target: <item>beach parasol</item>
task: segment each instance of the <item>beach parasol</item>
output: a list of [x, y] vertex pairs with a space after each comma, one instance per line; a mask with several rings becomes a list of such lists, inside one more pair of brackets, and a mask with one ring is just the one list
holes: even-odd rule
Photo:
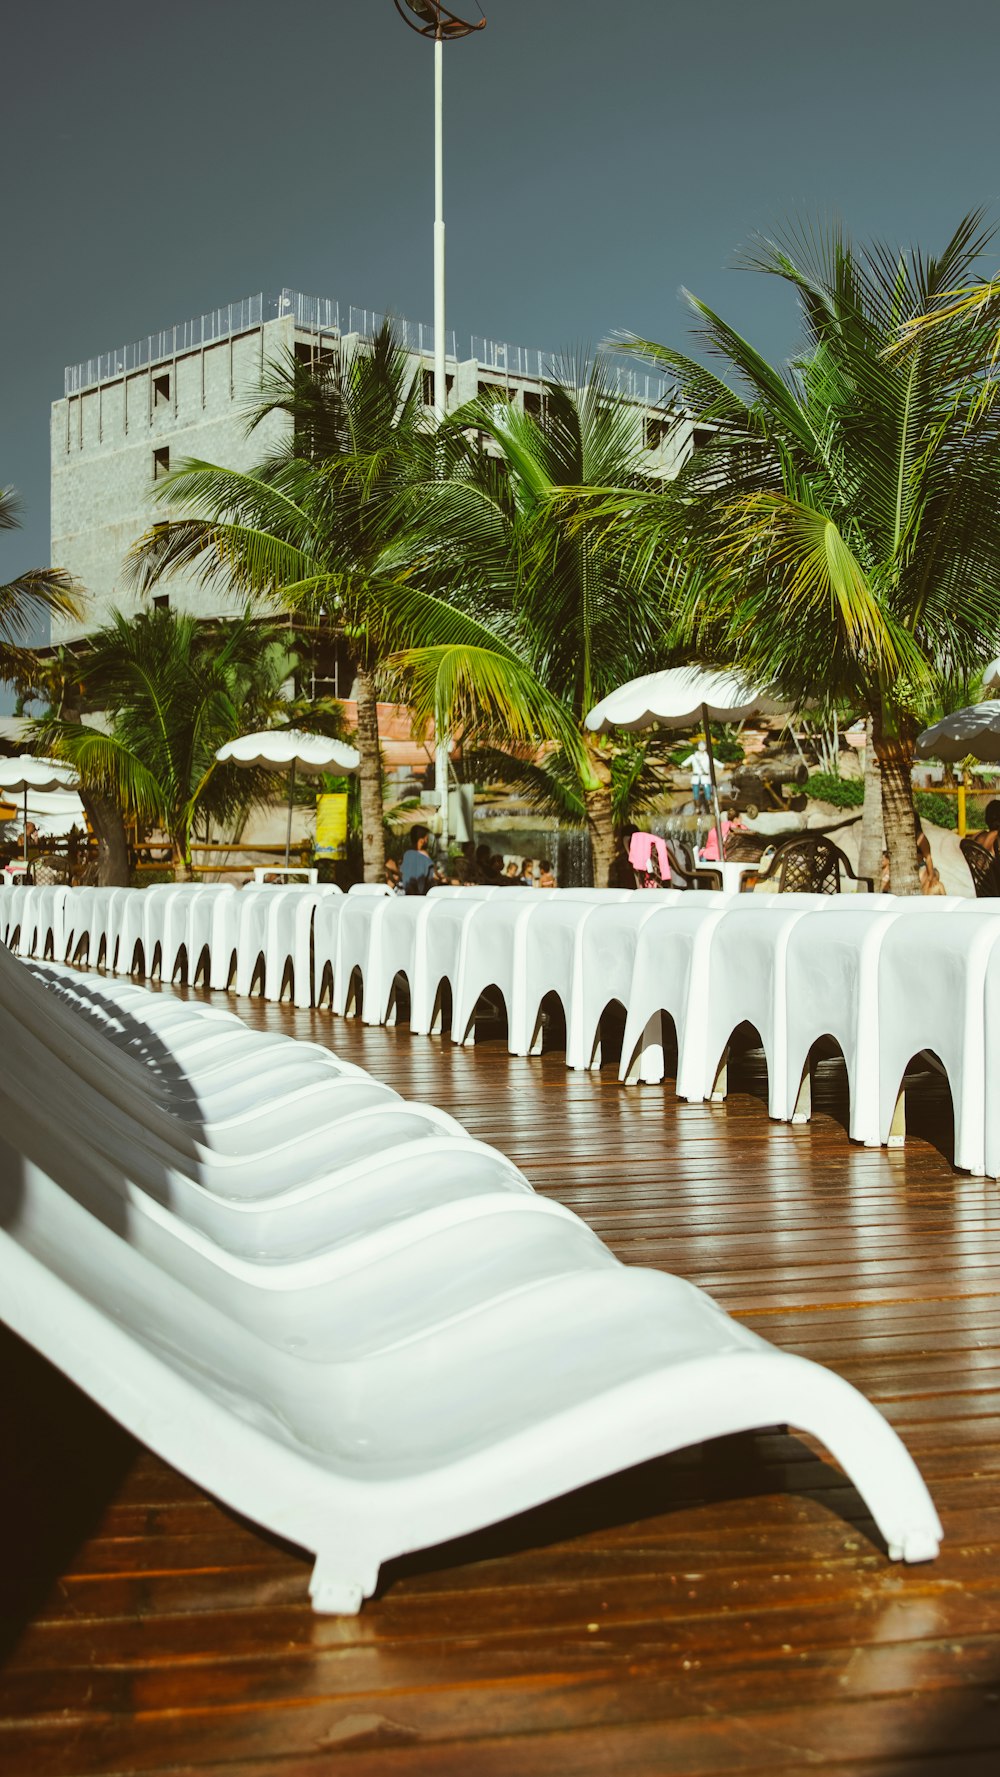
[[247, 768], [256, 766], [278, 771], [290, 771], [290, 782], [285, 854], [285, 866], [289, 865], [292, 812], [296, 774], [317, 775], [327, 772], [350, 774], [358, 770], [360, 755], [356, 749], [342, 742], [323, 735], [292, 729], [260, 731], [243, 736], [217, 749], [216, 757], [221, 763], [231, 762]]
[[72, 768], [56, 761], [23, 754], [16, 757], [0, 759], [0, 790], [15, 795], [24, 795], [24, 811], [23, 854], [26, 865], [28, 860], [28, 795], [32, 794], [71, 790], [76, 788], [77, 778]]
[[959, 762], [971, 756], [983, 762], [1000, 762], [1000, 700], [992, 699], [953, 712], [920, 734], [915, 745], [915, 753], [922, 758], [936, 758], [950, 763]]
[[663, 727], [684, 729], [700, 722], [703, 727], [709, 759], [715, 821], [720, 859], [724, 856], [720, 806], [710, 722], [734, 722], [758, 715], [773, 716], [787, 714], [787, 705], [772, 695], [750, 687], [732, 672], [706, 670], [694, 665], [648, 673], [623, 685], [603, 699], [585, 717], [586, 728], [596, 732], [618, 728], [634, 731]]

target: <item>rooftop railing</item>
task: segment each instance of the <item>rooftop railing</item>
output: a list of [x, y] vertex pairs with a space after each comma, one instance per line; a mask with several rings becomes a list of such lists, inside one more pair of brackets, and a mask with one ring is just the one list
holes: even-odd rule
[[[266, 321], [289, 316], [300, 329], [335, 335], [357, 334], [370, 339], [386, 319], [379, 312], [284, 288], [276, 295], [258, 293], [69, 367], [64, 371], [64, 394], [68, 396], [259, 327]], [[561, 362], [558, 355], [472, 335], [467, 357], [493, 373], [536, 380], [559, 380]], [[620, 365], [616, 367], [616, 382], [619, 392], [647, 406], [657, 406], [669, 397], [669, 386], [663, 378]], [[431, 324], [392, 317], [398, 334], [408, 352], [433, 357], [435, 332]], [[446, 336], [446, 354], [455, 361], [459, 357], [457, 335], [451, 330]]]

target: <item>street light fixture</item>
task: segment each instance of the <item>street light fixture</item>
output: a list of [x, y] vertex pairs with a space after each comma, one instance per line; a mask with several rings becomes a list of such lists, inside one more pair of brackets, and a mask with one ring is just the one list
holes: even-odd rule
[[438, 422], [443, 421], [447, 409], [445, 306], [445, 228], [443, 210], [443, 44], [485, 28], [487, 20], [481, 9], [479, 21], [471, 22], [461, 18], [439, 0], [393, 0], [396, 10], [407, 25], [418, 34], [433, 41], [435, 54], [435, 210], [434, 233], [434, 406]]
[[[484, 14], [476, 23], [464, 21], [437, 0], [393, 0], [397, 10], [404, 21], [420, 34], [432, 38], [458, 38], [485, 27], [486, 19]], [[416, 17], [407, 17], [408, 12]]]
[[[434, 233], [434, 409], [438, 425], [444, 421], [447, 409], [445, 299], [445, 228], [443, 210], [443, 45], [485, 28], [487, 20], [481, 8], [478, 21], [464, 20], [439, 0], [393, 0], [396, 10], [405, 23], [418, 34], [434, 41], [435, 69], [435, 210]], [[442, 736], [436, 750], [436, 783], [439, 788], [444, 847], [447, 852], [449, 814], [448, 807], [449, 757], [447, 737]]]

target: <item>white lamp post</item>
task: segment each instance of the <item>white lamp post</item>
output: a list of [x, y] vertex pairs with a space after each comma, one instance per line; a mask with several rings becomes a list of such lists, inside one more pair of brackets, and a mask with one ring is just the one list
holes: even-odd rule
[[[486, 27], [486, 19], [483, 13], [477, 22], [464, 21], [440, 0], [393, 0], [397, 12], [415, 32], [434, 41], [435, 97], [435, 189], [434, 250], [434, 410], [438, 425], [444, 421], [447, 409], [444, 185], [443, 168], [443, 42], [458, 39]], [[439, 791], [443, 844], [446, 854], [449, 838], [449, 747], [447, 734], [437, 738], [435, 758], [435, 784]]]

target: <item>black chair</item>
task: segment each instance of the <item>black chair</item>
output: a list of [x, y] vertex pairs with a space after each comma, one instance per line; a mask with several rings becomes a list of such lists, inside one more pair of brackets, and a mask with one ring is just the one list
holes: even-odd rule
[[977, 898], [1000, 898], [1000, 859], [970, 836], [960, 840], [960, 848], [968, 866]]
[[671, 878], [687, 889], [702, 890], [722, 890], [723, 882], [721, 871], [710, 866], [700, 865], [696, 868], [694, 851], [684, 840], [668, 840], [666, 842], [671, 872]]
[[794, 892], [834, 895], [842, 893], [841, 876], [866, 885], [869, 893], [874, 892], [873, 879], [856, 875], [846, 854], [830, 840], [821, 834], [802, 834], [780, 843], [767, 868], [757, 878], [757, 887], [766, 886], [779, 893]]

